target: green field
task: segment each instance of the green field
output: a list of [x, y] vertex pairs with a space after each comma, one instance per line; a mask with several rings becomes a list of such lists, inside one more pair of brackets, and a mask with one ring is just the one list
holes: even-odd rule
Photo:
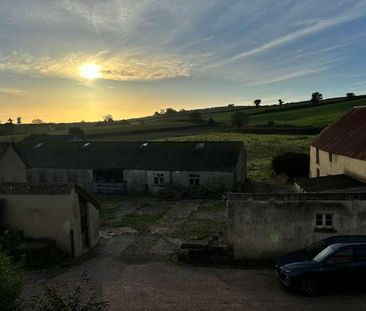
[[342, 103], [325, 105], [299, 109], [259, 114], [249, 117], [249, 125], [260, 125], [266, 124], [271, 121], [275, 122], [277, 124], [284, 124], [298, 126], [305, 126], [324, 127], [336, 121], [346, 112], [350, 110], [355, 106], [366, 106], [366, 99], [356, 100]]

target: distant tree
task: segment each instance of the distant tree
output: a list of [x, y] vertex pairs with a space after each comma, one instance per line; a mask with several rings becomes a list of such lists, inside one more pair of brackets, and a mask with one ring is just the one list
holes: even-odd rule
[[319, 101], [323, 99], [323, 95], [319, 92], [315, 92], [313, 93], [312, 94], [311, 103], [315, 105], [319, 103]]
[[194, 111], [190, 113], [189, 114], [188, 116], [191, 121], [198, 121], [202, 120], [202, 115], [201, 113], [197, 111]]
[[110, 114], [103, 116], [103, 121], [106, 123], [113, 123], [114, 121], [114, 120], [111, 114]]
[[346, 95], [348, 100], [352, 100], [356, 98], [356, 95], [353, 93], [347, 93]]
[[159, 117], [160, 115], [160, 114], [157, 110], [153, 115], [153, 117]]
[[165, 113], [165, 109], [160, 109], [159, 113], [160, 115], [164, 115]]
[[9, 124], [13, 124], [13, 119], [11, 118], [9, 118], [8, 121]]
[[247, 119], [246, 115], [242, 112], [241, 111], [237, 111], [231, 115], [231, 123], [233, 127], [237, 127], [239, 128], [247, 124]]
[[209, 118], [208, 121], [208, 126], [212, 127], [216, 125], [216, 124], [213, 118]]
[[229, 109], [230, 108], [233, 108], [234, 106], [234, 104], [228, 104]]
[[71, 127], [70, 129], [69, 127], [68, 133], [73, 136], [83, 137], [85, 134], [83, 130], [81, 128], [77, 127]]
[[255, 105], [257, 109], [260, 105], [262, 101], [260, 100], [262, 99], [255, 99], [253, 102]]
[[17, 117], [17, 123], [19, 126], [22, 122], [22, 117]]
[[32, 124], [43, 124], [44, 122], [40, 119], [34, 119], [33, 121], [32, 119]]
[[282, 99], [278, 99], [279, 105], [282, 105], [284, 103]]
[[174, 109], [172, 108], [166, 108], [165, 111], [165, 115], [169, 116], [174, 114], [178, 112]]

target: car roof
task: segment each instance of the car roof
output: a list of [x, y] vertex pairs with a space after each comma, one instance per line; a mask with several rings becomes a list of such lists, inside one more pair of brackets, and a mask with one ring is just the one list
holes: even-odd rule
[[362, 242], [366, 242], [366, 236], [364, 235], [345, 235], [343, 236], [332, 236], [325, 239], [330, 246], [330, 244], [339, 243], [345, 243]]
[[347, 243], [336, 243], [329, 245], [331, 247], [336, 250], [337, 250], [343, 247], [348, 246], [346, 247], [361, 246], [366, 246], [366, 240], [365, 242], [361, 242]]

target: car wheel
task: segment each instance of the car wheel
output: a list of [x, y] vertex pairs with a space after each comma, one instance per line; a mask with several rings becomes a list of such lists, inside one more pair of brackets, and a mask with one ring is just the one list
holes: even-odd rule
[[304, 295], [308, 296], [312, 296], [316, 294], [317, 293], [319, 288], [317, 283], [313, 280], [309, 279], [306, 279], [301, 282], [301, 291]]

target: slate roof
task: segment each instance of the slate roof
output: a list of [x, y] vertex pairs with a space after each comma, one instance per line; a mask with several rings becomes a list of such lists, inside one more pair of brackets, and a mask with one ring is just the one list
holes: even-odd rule
[[9, 143], [0, 143], [0, 160], [2, 159], [8, 149], [11, 144]]
[[99, 209], [100, 205], [98, 201], [88, 192], [79, 186], [72, 183], [5, 183], [0, 185], [0, 194], [17, 195], [66, 195], [71, 193], [74, 188], [75, 192]]
[[71, 135], [56, 135], [38, 134], [31, 134], [31, 135], [27, 137], [22, 141], [26, 142], [30, 142], [34, 143], [34, 142], [38, 143], [45, 142], [73, 142], [77, 141], [79, 142], [86, 141], [82, 138], [77, 136]]
[[18, 150], [25, 159], [30, 167], [39, 168], [64, 168], [87, 169], [135, 169], [158, 170], [204, 171], [232, 171], [235, 169], [240, 153], [244, 149], [242, 142], [223, 141], [219, 142], [206, 142], [202, 143], [192, 142], [102, 142], [79, 143], [77, 142], [67, 143], [21, 143], [17, 144]]
[[347, 113], [340, 119], [322, 131], [318, 136], [310, 145], [324, 151], [357, 159], [366, 160], [366, 107], [356, 107]]
[[345, 174], [338, 175], [331, 175], [308, 179], [300, 179], [296, 180], [296, 184], [302, 189], [306, 192], [322, 192], [342, 190], [362, 189], [366, 190], [366, 184]]

